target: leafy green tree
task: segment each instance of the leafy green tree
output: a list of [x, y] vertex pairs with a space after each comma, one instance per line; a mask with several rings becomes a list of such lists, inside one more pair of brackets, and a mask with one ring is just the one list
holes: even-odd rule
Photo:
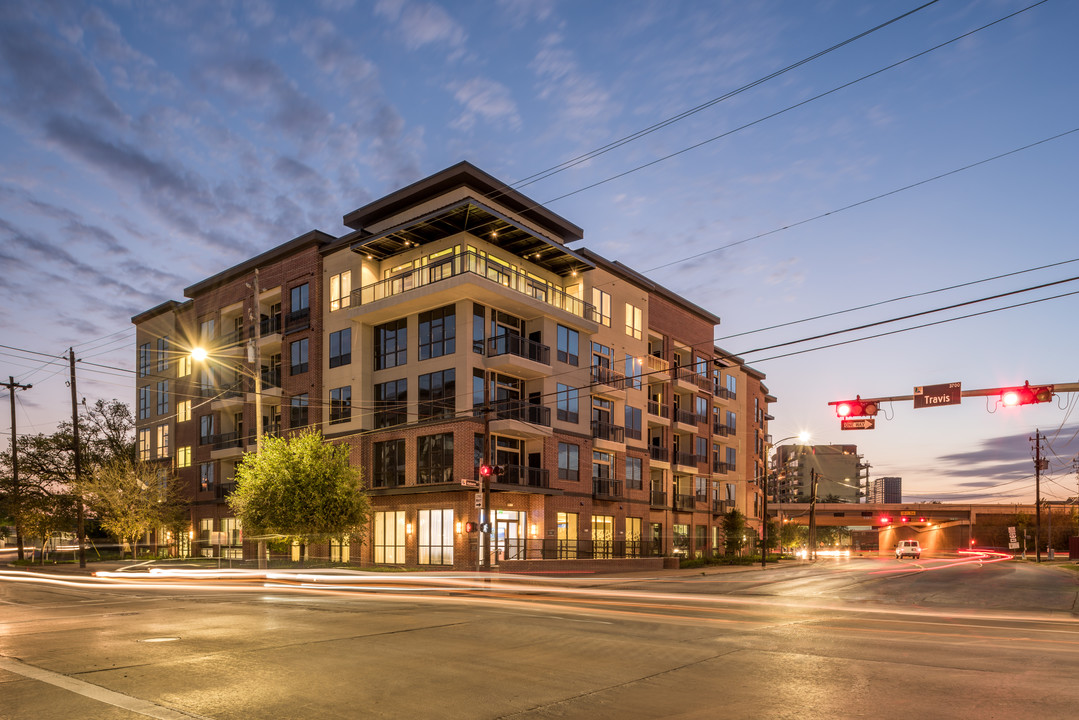
[[808, 527], [791, 522], [783, 524], [780, 530], [780, 539], [783, 547], [788, 548], [804, 544], [807, 540], [808, 534]]
[[360, 483], [360, 473], [348, 463], [348, 446], [325, 443], [319, 431], [309, 431], [290, 438], [264, 437], [261, 453], [249, 453], [244, 455], [235, 472], [236, 490], [227, 497], [228, 504], [247, 532], [263, 535], [278, 535], [305, 545], [315, 541], [342, 540], [348, 535], [359, 536], [366, 525], [369, 512], [369, 500]]
[[103, 528], [120, 542], [121, 546], [131, 543], [133, 559], [136, 555], [138, 538], [161, 524], [176, 503], [176, 498], [170, 497], [168, 479], [157, 466], [124, 458], [116, 458], [96, 467], [91, 476], [82, 483], [82, 493], [89, 507], [97, 514]]
[[732, 509], [724, 515], [723, 522], [723, 526], [725, 541], [725, 551], [727, 555], [732, 555], [740, 551], [745, 546], [745, 532], [746, 524], [745, 517], [738, 509]]
[[37, 495], [23, 505], [23, 528], [26, 536], [41, 547], [40, 561], [43, 565], [45, 561], [45, 550], [48, 539], [55, 534], [73, 529], [75, 522], [75, 512], [74, 497], [65, 494]]
[[776, 549], [779, 543], [780, 536], [779, 535], [780, 532], [778, 522], [774, 519], [767, 519], [767, 530], [766, 549], [769, 551]]

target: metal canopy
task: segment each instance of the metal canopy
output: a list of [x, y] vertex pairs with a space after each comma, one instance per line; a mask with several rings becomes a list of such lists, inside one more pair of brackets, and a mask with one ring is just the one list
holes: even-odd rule
[[535, 233], [483, 204], [469, 198], [371, 237], [353, 243], [349, 249], [382, 260], [412, 249], [463, 232], [467, 232], [560, 276], [566, 276], [573, 272], [594, 268], [595, 264], [560, 244]]

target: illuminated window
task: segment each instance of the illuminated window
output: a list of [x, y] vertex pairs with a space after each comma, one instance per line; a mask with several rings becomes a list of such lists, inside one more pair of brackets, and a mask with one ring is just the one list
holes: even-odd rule
[[192, 358], [188, 355], [182, 355], [178, 357], [177, 364], [177, 376], [182, 377], [191, 376]]
[[452, 565], [453, 561], [454, 530], [452, 509], [438, 509], [428, 510], [420, 509], [418, 513], [418, 538], [419, 564], [444, 565]]
[[209, 491], [214, 489], [214, 477], [215, 475], [213, 463], [202, 463], [199, 465], [200, 485], [200, 489], [203, 491]]
[[374, 563], [405, 563], [405, 511], [390, 511], [392, 512], [374, 512]]
[[183, 446], [178, 448], [176, 456], [176, 466], [179, 468], [183, 468], [190, 467], [191, 463], [191, 446]]
[[637, 557], [641, 556], [641, 547], [642, 519], [638, 517], [627, 517], [625, 521], [625, 531], [626, 553], [627, 557]]
[[626, 328], [626, 334], [636, 339], [642, 339], [642, 309], [626, 302], [625, 308], [626, 316], [625, 320]]
[[575, 559], [577, 555], [578, 525], [578, 513], [557, 512], [557, 543], [559, 559]]
[[611, 296], [607, 293], [597, 288], [593, 288], [592, 295], [592, 303], [594, 307], [593, 311], [594, 315], [592, 319], [606, 326], [611, 327]]
[[598, 558], [610, 558], [612, 554], [614, 533], [613, 532], [614, 520], [613, 516], [599, 515], [592, 515], [592, 523], [593, 557]]
[[177, 422], [189, 421], [191, 418], [191, 400], [185, 400], [177, 403], [176, 410], [177, 408]]
[[138, 430], [138, 457], [140, 461], [145, 461], [150, 459], [151, 446], [151, 432], [149, 428]]
[[330, 312], [349, 307], [351, 303], [351, 271], [346, 271], [330, 277]]
[[157, 429], [157, 458], [165, 458], [169, 456], [169, 425], [160, 425]]

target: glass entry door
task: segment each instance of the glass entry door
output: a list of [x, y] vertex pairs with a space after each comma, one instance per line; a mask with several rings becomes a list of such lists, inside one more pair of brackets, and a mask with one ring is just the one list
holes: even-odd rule
[[499, 510], [495, 514], [494, 537], [494, 545], [492, 549], [495, 555], [495, 561], [525, 559], [524, 544], [524, 522], [522, 517], [523, 513]]

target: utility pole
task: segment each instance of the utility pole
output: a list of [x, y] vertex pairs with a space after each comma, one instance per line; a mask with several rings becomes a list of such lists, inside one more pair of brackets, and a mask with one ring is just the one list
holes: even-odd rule
[[809, 539], [809, 556], [812, 560], [816, 560], [817, 555], [816, 550], [816, 524], [815, 507], [817, 500], [818, 482], [819, 474], [815, 469], [811, 469], [811, 490], [810, 513], [808, 541]]
[[12, 473], [13, 484], [11, 494], [13, 502], [14, 517], [16, 530], [17, 556], [20, 561], [24, 559], [24, 540], [22, 532], [20, 497], [20, 487], [18, 471], [15, 395], [15, 389], [30, 389], [33, 385], [22, 385], [15, 382], [13, 377], [9, 375], [9, 382], [0, 384], [8, 389], [11, 414], [11, 439]]
[[72, 414], [74, 480], [77, 510], [77, 525], [79, 564], [80, 568], [86, 568], [84, 510], [80, 486], [81, 474], [80, 444], [79, 435], [78, 405], [76, 384], [75, 359], [73, 347], [69, 347], [70, 377], [69, 385], [71, 390]]
[[1042, 463], [1040, 448], [1040, 430], [1036, 428], [1035, 447], [1035, 466], [1036, 488], [1036, 531], [1035, 536], [1036, 558], [1037, 563], [1041, 563], [1040, 533], [1041, 515], [1040, 484], [1040, 478]]

